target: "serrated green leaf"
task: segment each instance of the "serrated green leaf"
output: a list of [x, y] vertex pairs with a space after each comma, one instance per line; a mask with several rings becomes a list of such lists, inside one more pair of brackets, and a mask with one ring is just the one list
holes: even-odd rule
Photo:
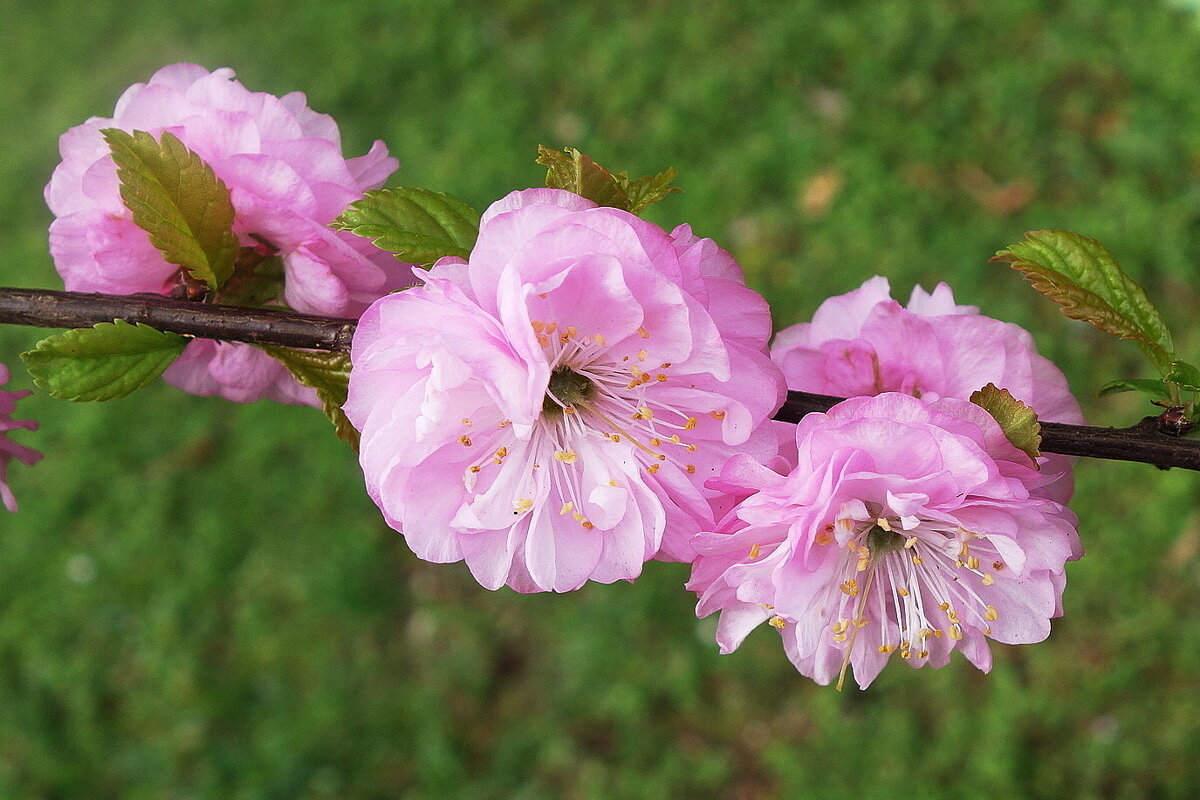
[[162, 332], [145, 325], [116, 320], [112, 323], [100, 323], [90, 328], [75, 329], [43, 339], [31, 350], [20, 354], [36, 385], [57, 398], [75, 401], [109, 400], [124, 396], [156, 379], [183, 350], [189, 340], [174, 333]]
[[1176, 384], [1181, 388], [1188, 391], [1200, 391], [1200, 369], [1193, 365], [1175, 358], [1171, 363], [1169, 372], [1165, 379], [1168, 382]]
[[1040, 424], [1035, 413], [1029, 406], [1017, 399], [1006, 389], [996, 387], [992, 382], [970, 395], [970, 401], [986, 410], [997, 422], [1007, 438], [1014, 446], [1028, 455], [1033, 462], [1034, 468], [1038, 467], [1036, 460], [1040, 452], [1041, 439]]
[[1164, 375], [1169, 371], [1173, 346], [1165, 322], [1140, 286], [1120, 268], [1107, 250], [1097, 240], [1064, 231], [1042, 230], [1027, 233], [1025, 241], [998, 252], [991, 260], [1008, 263], [1024, 275], [1034, 288], [1058, 304], [1066, 316], [1088, 322], [1113, 335], [1133, 340]]
[[569, 147], [562, 151], [539, 145], [536, 163], [547, 167], [546, 186], [573, 192], [600, 205], [630, 210], [630, 202], [621, 180], [611, 172], [577, 149]]
[[1158, 379], [1120, 379], [1111, 381], [1103, 386], [1099, 392], [1100, 396], [1131, 391], [1137, 391], [1157, 399], [1170, 400], [1170, 393], [1165, 381]]
[[670, 185], [678, 174], [673, 167], [653, 176], [642, 176], [636, 179], [629, 179], [627, 172], [621, 172], [615, 176], [625, 192], [627, 199], [627, 210], [635, 214], [639, 214], [648, 206], [666, 199], [670, 194], [682, 192], [680, 188]]
[[346, 401], [351, 363], [348, 354], [304, 350], [266, 345], [257, 346], [281, 362], [299, 383], [316, 390], [322, 405], [322, 410], [334, 425], [336, 435], [358, 452], [360, 438], [359, 433], [350, 422], [341, 408]]
[[380, 248], [394, 254], [399, 260], [409, 263], [428, 265], [445, 256], [468, 257], [478, 235], [480, 215], [466, 203], [447, 194], [423, 189], [403, 187], [369, 192], [360, 200], [354, 203], [334, 222], [332, 226], [371, 240]]
[[219, 288], [232, 272], [239, 245], [233, 230], [234, 212], [228, 188], [205, 162], [168, 131], [157, 140], [142, 130], [132, 134], [116, 129], [106, 129], [102, 131], [116, 164], [122, 201], [132, 214], [133, 221], [149, 235], [151, 242], [168, 262], [183, 267], [194, 279], [205, 282], [212, 292]]

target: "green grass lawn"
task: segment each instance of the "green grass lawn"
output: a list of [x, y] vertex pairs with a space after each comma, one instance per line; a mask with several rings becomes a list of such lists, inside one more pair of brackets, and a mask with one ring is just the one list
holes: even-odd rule
[[[43, 430], [20, 438], [47, 452], [36, 469], [12, 468], [21, 514], [0, 516], [0, 798], [724, 798], [922, 796], [957, 798], [1193, 798], [1200, 792], [1200, 477], [1131, 464], [1080, 463], [1076, 505], [1088, 557], [1071, 568], [1065, 615], [1044, 645], [994, 648], [997, 667], [985, 677], [959, 659], [940, 672], [891, 665], [866, 693], [817, 687], [793, 671], [772, 630], [757, 631], [735, 655], [717, 656], [711, 620], [696, 621], [681, 565], [651, 564], [636, 585], [591, 586], [565, 597], [481, 590], [462, 567], [419, 563], [367, 500], [353, 456], [315, 410], [192, 398], [161, 384], [120, 402], [74, 406], [38, 396], [21, 403]], [[91, 115], [108, 115], [121, 89], [173, 60], [233, 66], [252, 90], [308, 92], [312, 106], [338, 117], [351, 155], [382, 137], [403, 163], [393, 182], [450, 191], [481, 208], [511, 189], [540, 183], [536, 145], [576, 145], [606, 164], [638, 174], [676, 166], [684, 192], [648, 212], [664, 226], [685, 222], [733, 250], [785, 325], [803, 319], [823, 299], [880, 272], [905, 296], [914, 282], [950, 281], [960, 300], [1033, 329], [1041, 350], [1062, 365], [1094, 422], [1129, 425], [1145, 412], [1133, 398], [1094, 399], [1108, 378], [1146, 376], [1133, 348], [1065, 319], [988, 256], [1035, 227], [1063, 227], [1101, 238], [1160, 300], [1191, 356], [1200, 356], [1200, 26], [1178, 3], [1003, 0], [731, 3], [307, 2], [82, 3], [11, 0], [0, 4], [0, 285], [54, 286], [41, 190], [56, 162], [56, 136]], [[0, 358], [11, 365], [41, 332], [0, 329]], [[17, 369], [10, 389], [31, 385]]]

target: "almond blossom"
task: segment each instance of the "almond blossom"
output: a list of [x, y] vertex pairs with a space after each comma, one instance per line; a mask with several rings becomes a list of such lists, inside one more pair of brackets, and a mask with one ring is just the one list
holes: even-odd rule
[[[1085, 421], [1063, 373], [1051, 362], [1037, 353], [1031, 335], [1017, 325], [981, 315], [976, 307], [956, 304], [950, 286], [940, 282], [931, 294], [916, 285], [906, 307], [891, 298], [888, 279], [876, 275], [851, 292], [824, 300], [809, 323], [794, 325], [779, 332], [772, 345], [772, 356], [783, 370], [789, 389], [850, 397], [897, 391], [929, 400], [945, 397], [966, 398], [988, 383], [994, 383], [1033, 408], [1041, 420], [1077, 424]], [[1042, 459], [1044, 492], [1065, 503], [1073, 493], [1072, 458], [1049, 454]]]
[[742, 455], [730, 460], [715, 483], [749, 495], [710, 532], [701, 534], [689, 588], [699, 593], [698, 616], [721, 612], [716, 636], [722, 652], [735, 650], [751, 630], [765, 622], [779, 631], [789, 658], [801, 673], [822, 684], [843, 681], [850, 666], [860, 687], [869, 686], [893, 654], [913, 667], [946, 665], [955, 649], [986, 673], [992, 664], [987, 638], [1010, 644], [1037, 642], [1049, 635], [1051, 618], [1060, 615], [1065, 563], [1081, 556], [1074, 514], [1057, 501], [1035, 494], [1041, 478], [1028, 457], [1010, 444], [995, 421], [980, 407], [951, 397], [928, 403], [897, 392], [844, 401], [825, 414], [810, 414], [796, 427], [797, 467], [783, 476]]
[[[59, 141], [62, 159], [45, 190], [46, 201], [56, 217], [50, 228], [50, 249], [67, 289], [88, 292], [181, 294], [192, 288], [178, 267], [165, 260], [121, 202], [116, 167], [101, 133], [106, 128], [174, 134], [212, 168], [228, 187], [236, 214], [234, 228], [242, 246], [235, 275], [214, 299], [236, 305], [285, 305], [300, 312], [355, 317], [376, 297], [411, 283], [410, 268], [356, 235], [331, 230], [327, 225], [367, 190], [379, 187], [398, 165], [378, 140], [365, 156], [344, 158], [338, 128], [332, 117], [309, 110], [302, 92], [278, 96], [246, 90], [228, 67], [211, 71], [193, 64], [174, 64], [158, 70], [147, 83], [130, 86], [117, 102], [112, 118], [94, 117], [65, 133]], [[190, 392], [247, 403], [264, 397], [283, 402], [319, 405], [313, 390], [299, 386], [282, 365], [249, 345], [196, 340], [165, 373], [165, 380]]]
[[783, 400], [782, 378], [765, 351], [771, 323], [765, 300], [743, 284], [740, 268], [726, 252], [682, 226], [670, 234], [635, 216], [556, 189], [533, 189], [512, 193], [486, 210], [470, 260], [446, 258], [422, 276], [425, 285], [382, 298], [367, 309], [356, 330], [346, 413], [362, 434], [361, 461], [369, 494], [419, 557], [436, 562], [465, 561], [478, 581], [490, 589], [506, 584], [521, 591], [571, 591], [589, 580], [608, 582], [636, 577], [647, 558], [690, 560], [692, 534], [712, 525], [711, 492], [702, 487], [730, 454], [741, 451], [768, 458], [776, 447], [774, 432], [759, 429]]
[[[20, 429], [37, 430], [37, 423], [31, 420], [14, 420], [16, 401], [31, 394], [29, 391], [13, 391], [0, 389], [0, 499], [9, 512], [16, 512], [18, 508], [16, 500], [6, 481], [8, 464], [14, 459], [32, 467], [43, 455], [37, 451], [14, 442], [8, 438], [7, 432]], [[0, 363], [0, 387], [8, 382], [10, 375], [8, 367]]]

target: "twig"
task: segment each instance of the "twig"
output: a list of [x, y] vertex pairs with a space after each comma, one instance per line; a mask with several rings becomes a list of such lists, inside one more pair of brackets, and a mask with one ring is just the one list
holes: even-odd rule
[[[120, 296], [41, 290], [0, 288], [0, 323], [61, 328], [76, 328], [119, 319], [147, 324], [158, 329], [197, 337], [348, 353], [356, 324], [353, 319], [323, 317], [286, 311], [224, 306], [168, 298], [153, 294]], [[1042, 422], [1042, 450], [1053, 453], [1146, 463], [1163, 468], [1176, 467], [1200, 471], [1200, 440], [1176, 438], [1157, 431], [1154, 416], [1125, 429]], [[775, 419], [795, 423], [808, 413], [825, 411], [843, 398], [791, 391]]]

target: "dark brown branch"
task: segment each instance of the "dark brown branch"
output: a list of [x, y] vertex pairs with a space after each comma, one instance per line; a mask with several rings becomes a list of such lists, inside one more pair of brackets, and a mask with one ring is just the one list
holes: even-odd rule
[[132, 323], [142, 323], [161, 330], [204, 338], [331, 351], [348, 352], [356, 323], [353, 319], [331, 318], [293, 312], [207, 304], [186, 300], [175, 300], [155, 294], [142, 294], [122, 296], [28, 289], [0, 288], [0, 323], [59, 328], [77, 328], [120, 319]]
[[[76, 328], [116, 319], [143, 323], [165, 331], [205, 338], [342, 352], [348, 352], [357, 321], [279, 311], [215, 305], [172, 299], [152, 294], [118, 296], [38, 290], [0, 288], [0, 323], [47, 327]], [[1176, 467], [1200, 471], [1200, 440], [1175, 438], [1157, 431], [1155, 418], [1150, 417], [1129, 428], [1111, 428], [1042, 422], [1043, 450], [1062, 454], [1147, 463], [1163, 468]], [[825, 411], [843, 398], [789, 391], [787, 401], [775, 418], [795, 424], [807, 413]]]

